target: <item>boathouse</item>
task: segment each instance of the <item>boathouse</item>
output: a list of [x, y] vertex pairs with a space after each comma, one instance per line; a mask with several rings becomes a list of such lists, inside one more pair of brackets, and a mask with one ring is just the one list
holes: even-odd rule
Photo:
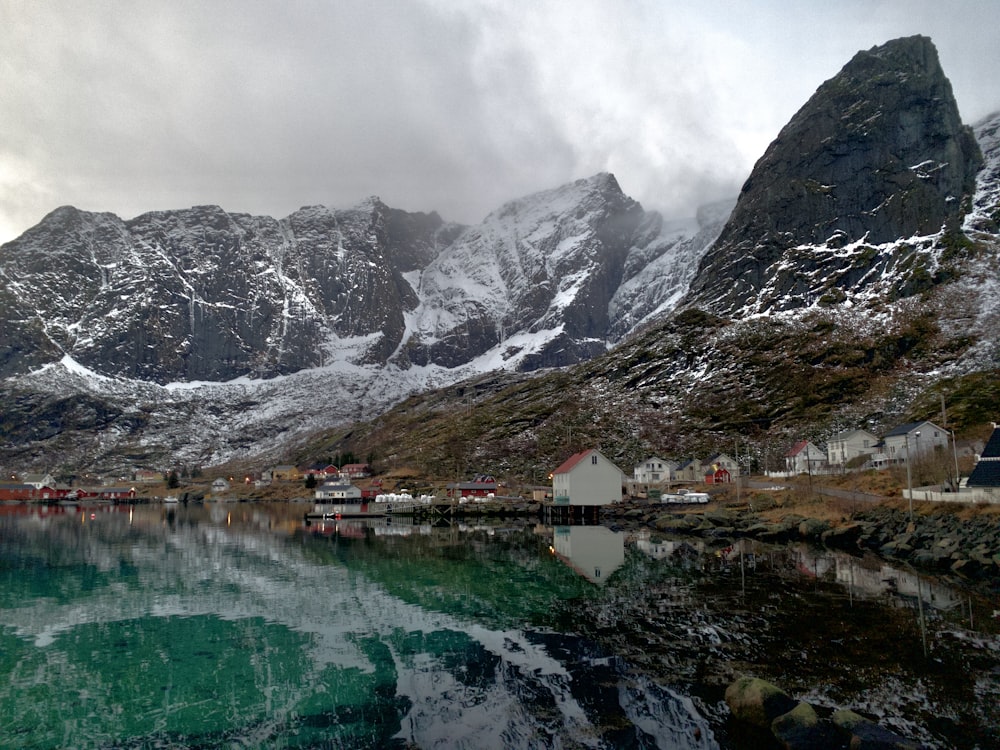
[[348, 482], [338, 481], [325, 483], [315, 490], [315, 500], [359, 500], [363, 498], [363, 493], [361, 489]]
[[552, 476], [553, 502], [558, 505], [587, 506], [600, 506], [620, 502], [622, 498], [623, 472], [612, 462], [596, 449], [589, 449], [573, 455], [555, 470]]

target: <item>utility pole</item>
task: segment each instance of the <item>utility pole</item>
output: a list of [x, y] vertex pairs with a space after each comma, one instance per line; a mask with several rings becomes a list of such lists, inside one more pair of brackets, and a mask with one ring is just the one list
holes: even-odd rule
[[957, 455], [957, 445], [954, 430], [949, 428], [947, 422], [947, 417], [945, 407], [945, 397], [943, 392], [941, 393], [942, 427], [951, 434], [953, 448], [954, 466], [955, 473], [953, 489], [956, 493], [959, 492], [960, 484], [960, 478]]
[[[741, 473], [739, 457], [738, 436], [735, 440], [736, 477], [736, 502], [738, 506], [740, 502], [740, 475]], [[742, 562], [742, 556], [741, 558], [741, 564]]]
[[909, 519], [912, 523], [913, 509], [912, 482], [911, 479], [911, 470], [910, 466], [911, 462], [908, 434], [907, 432], [904, 437], [906, 448], [906, 463], [907, 485], [909, 504]]

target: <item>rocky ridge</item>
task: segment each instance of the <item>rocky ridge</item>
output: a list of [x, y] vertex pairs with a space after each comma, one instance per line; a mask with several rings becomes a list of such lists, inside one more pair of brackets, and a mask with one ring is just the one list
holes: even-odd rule
[[[54, 454], [74, 463], [95, 450], [91, 433], [100, 433], [99, 451], [142, 465], [173, 461], [212, 463], [251, 451], [276, 454], [291, 441], [321, 426], [376, 414], [407, 395], [496, 369], [525, 370], [576, 362], [602, 352], [657, 314], [684, 287], [703, 248], [718, 233], [724, 214], [708, 211], [697, 221], [668, 224], [623, 194], [614, 176], [603, 174], [508, 203], [475, 228], [448, 224], [435, 215], [403, 213], [374, 198], [351, 210], [307, 207], [282, 220], [228, 213], [214, 206], [145, 214], [130, 220], [63, 207], [0, 251], [0, 372], [8, 404], [0, 448], [14, 468], [49, 462]], [[656, 286], [642, 282], [654, 273]]]
[[885, 299], [899, 299], [919, 291], [917, 268], [933, 274], [941, 238], [958, 232], [968, 211], [983, 158], [971, 129], [963, 124], [949, 83], [930, 38], [915, 35], [858, 53], [837, 75], [825, 82], [785, 126], [755, 166], [718, 241], [703, 258], [688, 301], [723, 314], [752, 313], [807, 307], [826, 296], [829, 302], [840, 302], [866, 291]]

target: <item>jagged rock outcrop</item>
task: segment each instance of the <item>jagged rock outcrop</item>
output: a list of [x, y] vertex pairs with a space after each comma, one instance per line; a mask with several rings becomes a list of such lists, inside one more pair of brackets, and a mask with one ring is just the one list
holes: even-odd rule
[[[671, 292], [664, 285], [683, 285], [709, 240], [688, 224], [683, 231], [671, 231], [658, 214], [647, 214], [638, 203], [625, 195], [613, 175], [602, 174], [510, 202], [475, 227], [468, 228], [424, 269], [418, 284], [423, 305], [413, 315], [413, 327], [400, 357], [413, 364], [455, 367], [498, 346], [504, 360], [517, 360], [521, 369], [572, 364], [600, 354], [651, 315], [656, 314]], [[655, 265], [662, 284], [643, 303], [634, 305], [645, 289], [632, 281]]]
[[962, 216], [968, 211], [982, 156], [971, 129], [962, 124], [951, 88], [931, 39], [915, 35], [858, 53], [836, 76], [825, 82], [788, 123], [755, 166], [718, 241], [703, 258], [688, 301], [725, 313], [806, 307], [828, 292], [833, 303], [846, 291], [858, 291], [877, 282], [886, 270], [904, 272], [892, 293], [902, 296], [920, 289], [906, 286], [906, 272], [924, 269], [920, 261], [909, 257], [919, 244], [882, 253], [879, 246], [914, 237], [925, 237], [960, 230]]

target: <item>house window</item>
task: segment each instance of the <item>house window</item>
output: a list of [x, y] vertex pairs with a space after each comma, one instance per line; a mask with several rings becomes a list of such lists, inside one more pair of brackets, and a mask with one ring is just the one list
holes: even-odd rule
[[598, 461], [596, 454], [591, 457], [591, 461], [592, 465], [597, 465]]
[[601, 569], [599, 568], [595, 568], [595, 573], [594, 577], [596, 578], [600, 578], [601, 576]]

